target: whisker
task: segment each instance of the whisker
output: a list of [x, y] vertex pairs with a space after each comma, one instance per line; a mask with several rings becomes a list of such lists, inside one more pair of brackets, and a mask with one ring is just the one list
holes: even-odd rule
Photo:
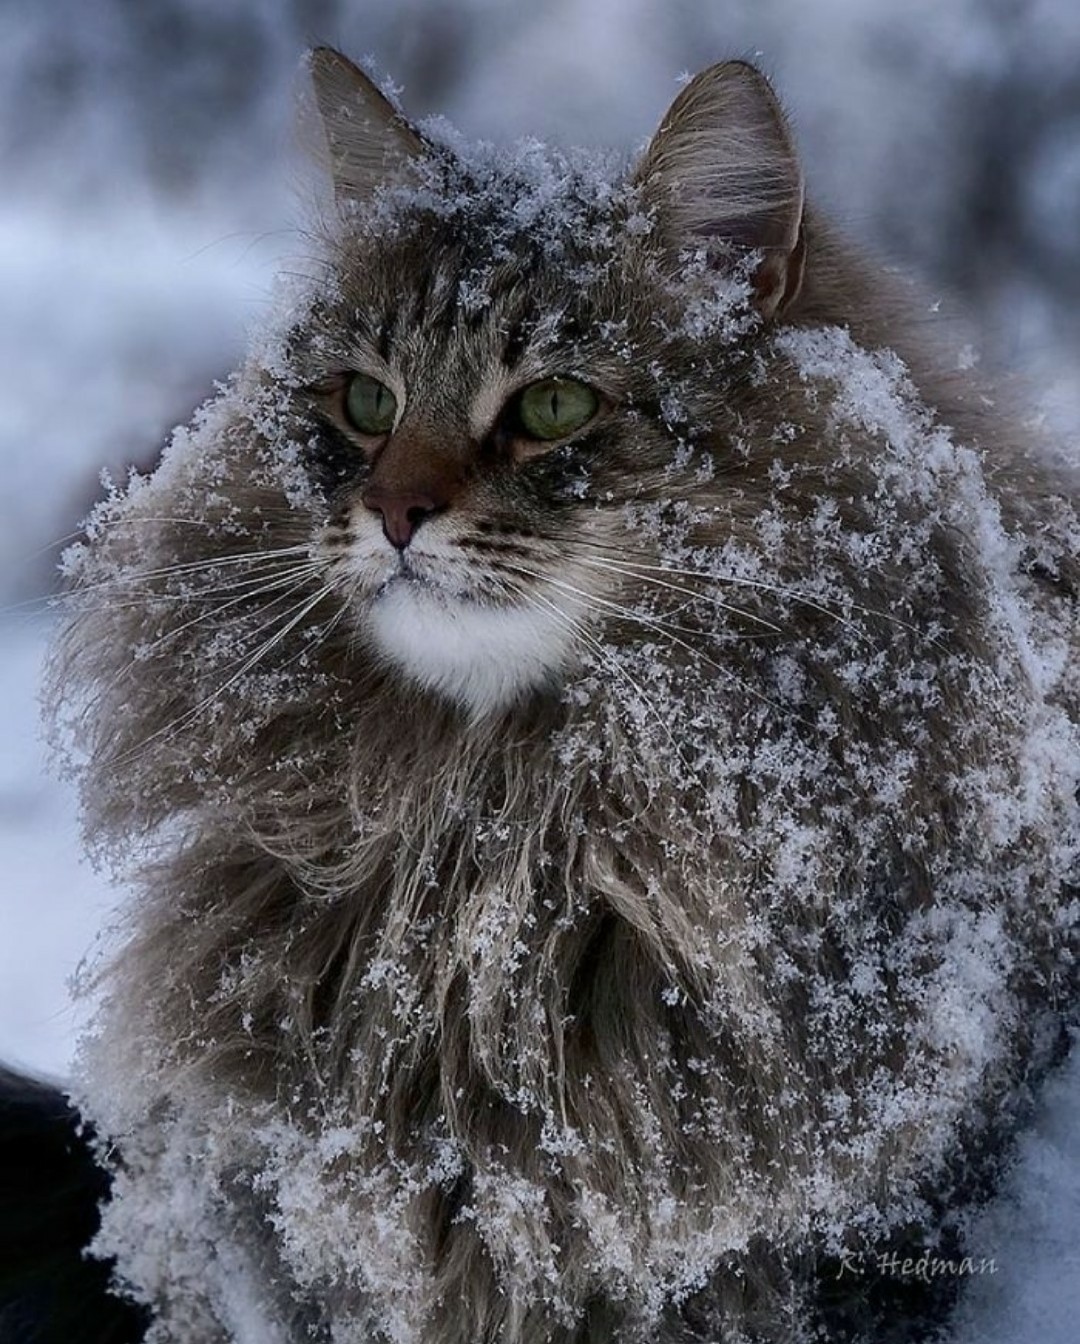
[[552, 576], [511, 564], [508, 560], [504, 565], [540, 581], [554, 585], [576, 595], [587, 603], [594, 603], [625, 619], [661, 634], [673, 644], [684, 649], [695, 659], [714, 669], [727, 680], [736, 684], [746, 693], [781, 714], [792, 717], [813, 729], [816, 725], [793, 711], [790, 706], [781, 705], [763, 694], [732, 670], [671, 632], [673, 627], [653, 618], [647, 617], [620, 604], [578, 588]]
[[699, 635], [701, 631], [693, 628], [677, 625], [655, 616], [647, 616], [611, 599], [592, 593], [546, 574], [505, 560], [503, 566], [545, 583], [550, 583], [580, 598], [585, 606], [594, 603], [600, 604], [617, 615], [667, 634], [671, 632]]
[[32, 552], [27, 553], [20, 557], [18, 564], [30, 563], [50, 551], [81, 539], [90, 540], [92, 531], [99, 525], [107, 533], [119, 527], [158, 524], [198, 526], [210, 529], [217, 525], [208, 520], [169, 516], [143, 516], [114, 519], [102, 525], [86, 523], [67, 534], [54, 539]]
[[[122, 588], [142, 581], [192, 576], [241, 565], [250, 568], [287, 557], [303, 554], [310, 555], [310, 548], [307, 544], [287, 547], [231, 554], [196, 561], [182, 562], [150, 569], [122, 572], [107, 578], [84, 584], [75, 583], [70, 589], [28, 601], [40, 601], [47, 605], [58, 604], [76, 599], [83, 595], [110, 588]], [[173, 595], [162, 593], [154, 596], [168, 597]], [[15, 606], [28, 605], [21, 602]]]
[[[865, 639], [869, 638], [866, 631], [840, 613], [797, 591], [761, 581], [734, 576], [712, 574], [706, 571], [698, 571], [656, 566], [639, 565], [638, 562], [609, 559], [604, 563], [626, 573], [633, 573], [639, 569], [679, 575], [716, 583], [727, 583], [749, 587], [774, 594], [797, 602], [821, 613]], [[861, 607], [853, 603], [854, 608], [870, 613], [870, 609]], [[591, 562], [583, 558], [583, 563], [601, 563], [596, 561]], [[891, 617], [901, 624], [906, 624], [897, 618]], [[882, 615], [888, 617], [888, 613], [872, 613]]]
[[292, 568], [257, 587], [249, 588], [228, 600], [168, 631], [143, 650], [141, 656], [148, 657], [160, 646], [169, 642], [193, 627], [216, 617], [240, 604], [269, 593], [284, 589], [272, 602], [276, 602], [300, 588], [313, 576], [321, 571], [321, 565], [313, 562], [304, 566]]
[[656, 706], [653, 700], [622, 666], [602, 641], [556, 603], [541, 594], [529, 591], [520, 585], [508, 581], [508, 586], [529, 604], [545, 608], [568, 628], [574, 637], [586, 643], [601, 660], [601, 664], [614, 674], [629, 688], [631, 699], [638, 701], [653, 716], [670, 743], [678, 758], [688, 767], [682, 746], [672, 733], [669, 721]]
[[[139, 658], [126, 663], [109, 681], [103, 689], [103, 694], [112, 691], [126, 678], [135, 675], [141, 663], [147, 660], [156, 650], [186, 629], [212, 619], [225, 607], [216, 607], [212, 610], [201, 614], [178, 629], [167, 631], [139, 654]], [[260, 615], [264, 617], [257, 628], [260, 634], [282, 617], [283, 613], [271, 614], [271, 609], [308, 584], [312, 574], [304, 574], [298, 578], [292, 571], [283, 581], [288, 585], [283, 592], [264, 603]], [[245, 593], [233, 601], [245, 601], [251, 594]], [[143, 603], [131, 603], [130, 606], [141, 606]]]
[[[614, 552], [610, 546], [589, 539], [574, 538], [567, 541], [577, 547], [584, 547], [601, 553], [609, 564], [626, 568], [627, 572], [642, 571], [683, 576], [710, 582], [746, 587], [772, 593], [820, 612], [865, 639], [869, 638], [867, 632], [840, 612], [825, 604], [823, 599], [811, 596], [798, 589], [742, 576], [653, 564], [643, 561], [627, 560], [625, 550]], [[888, 621], [916, 634], [923, 635], [919, 627], [888, 611], [859, 603], [848, 597], [852, 610]], [[580, 558], [588, 564], [585, 557]]]
[[[214, 571], [221, 564], [221, 560], [188, 570], [166, 569], [117, 575], [109, 579], [73, 587], [63, 592], [38, 595], [0, 608], [0, 616], [23, 614], [30, 616], [75, 605], [88, 595], [111, 589], [126, 592], [131, 579], [162, 579], [175, 576], [189, 578]], [[237, 591], [245, 584], [256, 584], [265, 579], [267, 573], [281, 563], [275, 558], [273, 563], [258, 563], [253, 559], [248, 562], [248, 573], [241, 579], [178, 592], [148, 591], [142, 596], [125, 601], [109, 600], [110, 609], [126, 609], [146, 605], [147, 601], [185, 603], [213, 600], [217, 597]], [[298, 547], [296, 553], [307, 552], [307, 547]]]
[[[628, 567], [633, 561], [622, 564], [609, 560], [590, 559], [586, 557], [578, 557], [581, 563], [626, 577], [631, 576], [651, 585], [678, 593], [688, 599], [688, 603], [703, 601], [736, 617], [755, 622], [772, 634], [784, 634], [782, 628], [754, 613], [727, 603], [711, 594], [695, 592], [684, 585], [675, 584], [645, 573], [638, 573]], [[675, 575], [689, 575], [691, 571], [653, 567], [658, 572]]]
[[[293, 609], [294, 613], [283, 627], [260, 645], [253, 654], [245, 658], [240, 668], [213, 692], [192, 709], [151, 734], [136, 746], [123, 753], [112, 762], [114, 767], [131, 763], [152, 743], [160, 738], [174, 735], [196, 719], [253, 669], [296, 628], [316, 606], [333, 592], [332, 584], [326, 583], [309, 599], [302, 599]], [[287, 612], [275, 618], [270, 624], [287, 617]]]

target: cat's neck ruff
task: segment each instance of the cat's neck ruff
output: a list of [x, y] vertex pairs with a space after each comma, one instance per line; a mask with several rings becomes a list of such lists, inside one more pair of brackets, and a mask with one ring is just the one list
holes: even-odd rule
[[758, 71], [729, 61], [688, 83], [631, 175], [529, 146], [511, 155], [431, 143], [345, 57], [322, 51], [312, 61], [341, 226], [309, 287], [290, 294], [244, 370], [173, 439], [157, 472], [108, 493], [67, 564], [77, 589], [53, 662], [54, 739], [81, 774], [87, 836], [133, 886], [126, 945], [101, 978], [107, 992], [76, 1083], [115, 1178], [95, 1247], [157, 1312], [157, 1344], [307, 1338], [423, 1344], [592, 1344], [835, 1337], [815, 1316], [831, 1257], [853, 1247], [936, 1246], [1047, 1060], [1076, 986], [1076, 881], [1080, 839], [1080, 688], [1076, 484], [921, 343], [925, 316], [848, 252], [805, 204], [801, 169], [778, 101]]

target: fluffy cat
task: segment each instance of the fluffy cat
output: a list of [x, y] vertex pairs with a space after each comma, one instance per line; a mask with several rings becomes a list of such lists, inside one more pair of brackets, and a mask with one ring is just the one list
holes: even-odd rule
[[102, 974], [104, 1000], [77, 1087], [113, 1182], [95, 1248], [152, 1316], [147, 1338], [160, 1344], [316, 1340], [443, 1344], [914, 1338], [947, 1303], [956, 1275], [906, 1298], [874, 1256], [884, 1246], [965, 1255], [961, 1209], [981, 1192], [1041, 1070], [1056, 1054], [1075, 987], [1080, 689], [1076, 473], [1013, 427], [927, 337], [919, 301], [849, 252], [808, 204], [789, 127], [764, 77], [738, 61], [711, 67], [685, 86], [637, 163], [463, 146], [437, 126], [415, 129], [348, 60], [320, 49], [311, 66], [334, 195], [316, 273], [293, 286], [244, 368], [171, 444], [157, 472], [107, 499], [71, 561], [76, 606], [53, 663], [58, 729], [80, 771], [89, 837], [134, 885], [125, 942]]

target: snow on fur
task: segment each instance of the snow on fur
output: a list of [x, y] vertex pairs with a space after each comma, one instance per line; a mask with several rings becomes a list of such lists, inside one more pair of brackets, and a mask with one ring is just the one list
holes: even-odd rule
[[[949, 393], [910, 375], [901, 356], [860, 342], [858, 311], [774, 332], [754, 316], [746, 259], [721, 271], [701, 249], [666, 255], [649, 186], [527, 145], [511, 160], [443, 148], [420, 186], [383, 194], [327, 247], [326, 273], [289, 296], [247, 365], [172, 443], [155, 475], [109, 494], [68, 566], [82, 597], [55, 663], [60, 728], [82, 775], [89, 839], [133, 881], [129, 943], [103, 973], [106, 1001], [83, 1054], [80, 1092], [119, 1171], [96, 1248], [158, 1313], [153, 1342], [328, 1337], [334, 1344], [571, 1340], [600, 1300], [625, 1339], [672, 1339], [684, 1307], [756, 1338], [793, 1339], [808, 1316], [791, 1305], [799, 1256], [844, 1253], [916, 1223], [931, 1242], [983, 1146], [1022, 1106], [1022, 1077], [1048, 1057], [1071, 975], [1080, 774], [1076, 602], [1051, 581], [1069, 573], [1074, 519], [1053, 476], [1005, 469], [1006, 443], [966, 441], [949, 422]], [[526, 295], [542, 308], [523, 336], [531, 379], [557, 372], [604, 388], [614, 408], [603, 426], [465, 503], [468, 520], [516, 519], [528, 599], [568, 634], [560, 656], [481, 706], [461, 704], [407, 652], [391, 663], [369, 637], [379, 583], [341, 568], [329, 541], [341, 487], [320, 477], [325, 438], [308, 390], [336, 368], [353, 369], [387, 315], [409, 314], [394, 375], [449, 426], [484, 385]], [[496, 558], [431, 596], [449, 627], [471, 601], [495, 629], [514, 604], [460, 587], [498, 574]], [[455, 316], [441, 335], [423, 294]]]

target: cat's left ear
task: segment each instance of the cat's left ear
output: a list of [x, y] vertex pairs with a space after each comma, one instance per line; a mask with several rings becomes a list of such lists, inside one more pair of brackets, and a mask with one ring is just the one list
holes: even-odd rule
[[427, 154], [422, 137], [359, 67], [331, 47], [318, 47], [309, 52], [307, 62], [321, 136], [322, 156], [326, 161], [339, 205], [369, 200], [378, 188], [406, 182], [412, 166]]
[[730, 61], [707, 68], [686, 85], [670, 107], [637, 168], [635, 179], [656, 211], [662, 242], [674, 253], [711, 244], [727, 250], [761, 253], [761, 260], [753, 276], [756, 307], [766, 317], [778, 316], [798, 297], [805, 260], [803, 176], [794, 141], [780, 105], [768, 81], [755, 67], [740, 61]]

